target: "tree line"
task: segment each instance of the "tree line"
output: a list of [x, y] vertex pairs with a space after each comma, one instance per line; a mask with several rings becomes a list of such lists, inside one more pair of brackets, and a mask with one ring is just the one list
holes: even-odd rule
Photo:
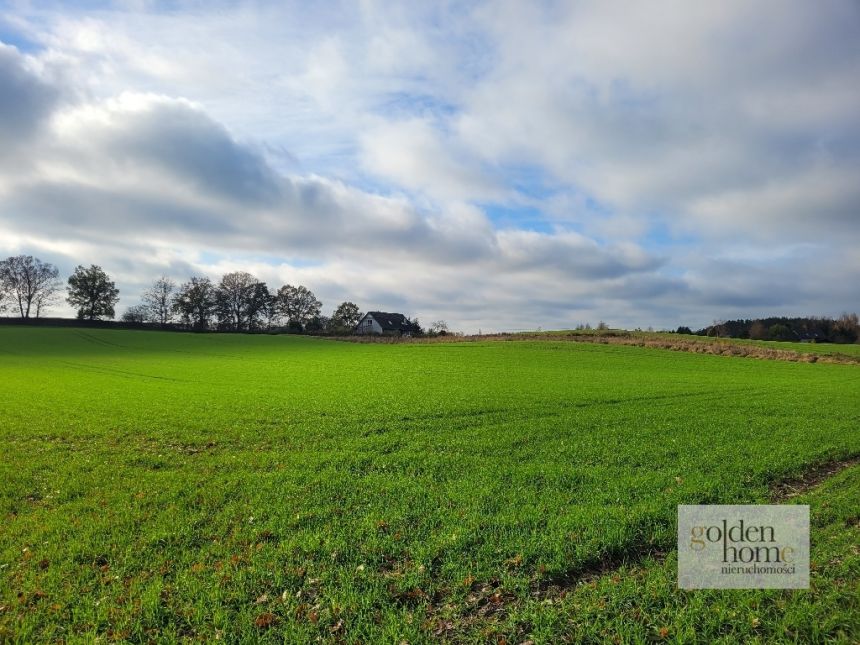
[[[180, 284], [166, 276], [159, 277], [143, 294], [140, 304], [129, 307], [120, 318], [126, 323], [148, 323], [165, 327], [178, 325], [192, 330], [250, 331], [281, 330], [297, 333], [308, 332], [348, 333], [353, 330], [363, 315], [356, 303], [346, 301], [337, 306], [329, 317], [322, 314], [322, 304], [308, 287], [285, 284], [276, 290], [270, 290], [267, 284], [246, 272], [238, 271], [225, 274], [217, 283], [205, 276], [195, 276]], [[0, 261], [0, 311], [19, 315], [22, 319], [39, 318], [49, 306], [57, 304], [63, 289], [58, 270], [54, 265], [30, 256], [20, 255]], [[120, 292], [112, 278], [98, 265], [78, 265], [65, 284], [66, 300], [76, 310], [78, 319], [92, 321], [114, 318]], [[409, 321], [415, 334], [424, 333], [416, 318]]]
[[[695, 332], [696, 335], [764, 340], [845, 343], [856, 343], [860, 337], [860, 320], [856, 313], [845, 313], [837, 318], [825, 317], [773, 317], [757, 319], [746, 319], [718, 321], [709, 326]], [[679, 328], [679, 333], [691, 333], [688, 327]]]

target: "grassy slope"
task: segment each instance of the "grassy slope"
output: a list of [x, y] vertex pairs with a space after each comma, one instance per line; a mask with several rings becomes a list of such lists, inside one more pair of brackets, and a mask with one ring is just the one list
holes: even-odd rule
[[[689, 630], [699, 614], [712, 618], [706, 594], [678, 594], [668, 562], [642, 569], [647, 585], [624, 578], [627, 592], [601, 578], [593, 593], [578, 591], [551, 605], [530, 596], [534, 582], [574, 574], [604, 558], [673, 546], [675, 505], [683, 502], [755, 502], [766, 498], [768, 482], [819, 461], [860, 453], [860, 371], [854, 366], [755, 361], [638, 348], [551, 342], [363, 345], [300, 338], [0, 327], [0, 606], [0, 628], [25, 640], [100, 633], [137, 639], [152, 635], [245, 638], [423, 639], [432, 634], [484, 638], [495, 632], [555, 641], [563, 634], [599, 635], [600, 628], [650, 634], [667, 621], [667, 635]], [[811, 616], [833, 616], [832, 635], [858, 628], [832, 580], [819, 592], [789, 596], [799, 629], [813, 629]], [[722, 594], [723, 618], [703, 621], [704, 639], [742, 629], [749, 617], [750, 593]], [[598, 620], [599, 607], [622, 601], [641, 609]], [[475, 605], [482, 584], [495, 594], [500, 611], [484, 611]], [[253, 622], [270, 614], [276, 626], [263, 632]]]
[[[809, 343], [757, 340], [733, 338], [722, 338], [663, 332], [633, 331], [619, 330], [634, 337], [646, 339], [669, 340], [675, 340], [679, 339], [697, 342], [720, 343], [742, 345], [750, 345], [777, 350], [784, 350], [817, 355], [842, 354], [854, 357], [860, 357], [860, 343], [849, 344], [833, 343]], [[553, 330], [538, 332], [522, 332], [522, 335], [539, 335], [543, 336], [564, 335], [599, 336], [606, 332], [598, 330]], [[612, 329], [607, 333], [613, 333]]]
[[[821, 355], [834, 354], [844, 354], [850, 356], [860, 356], [860, 344], [856, 343], [852, 344], [832, 343], [809, 343], [774, 341], [743, 339], [712, 339], [724, 342], [733, 342], [741, 344], [748, 344], [755, 345], [772, 349], [781, 349]], [[681, 337], [701, 340], [708, 337], [681, 335]], [[661, 334], [665, 337], [669, 334]]]

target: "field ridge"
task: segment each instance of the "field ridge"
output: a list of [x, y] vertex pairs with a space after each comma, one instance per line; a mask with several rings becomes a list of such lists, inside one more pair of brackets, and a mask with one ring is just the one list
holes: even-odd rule
[[807, 351], [780, 348], [745, 342], [741, 339], [714, 338], [706, 337], [694, 339], [686, 336], [675, 337], [669, 334], [609, 330], [604, 332], [531, 332], [476, 335], [449, 335], [432, 337], [354, 336], [322, 336], [318, 338], [349, 342], [393, 344], [402, 343], [437, 343], [514, 341], [557, 341], [631, 346], [724, 356], [795, 362], [860, 365], [860, 357], [836, 351], [824, 353], [817, 352], [814, 346]]

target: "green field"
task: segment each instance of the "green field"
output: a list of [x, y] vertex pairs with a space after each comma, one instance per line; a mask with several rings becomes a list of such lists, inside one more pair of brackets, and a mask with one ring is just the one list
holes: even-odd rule
[[860, 366], [744, 359], [634, 347], [547, 341], [357, 344], [299, 337], [0, 327], [0, 642], [154, 640], [418, 642], [440, 639], [481, 642], [642, 641], [856, 641], [860, 636], [860, 472], [852, 467], [793, 501], [812, 504], [813, 582], [810, 591], [677, 591], [673, 556], [678, 503], [753, 503], [768, 500], [770, 485], [820, 463], [860, 455]]
[[811, 343], [776, 341], [724, 338], [720, 339], [696, 336], [680, 335], [685, 338], [700, 340], [709, 340], [717, 342], [725, 342], [754, 345], [771, 349], [784, 350], [822, 355], [839, 354], [855, 357], [860, 357], [860, 344], [856, 343], [851, 344], [831, 343]]
[[860, 343], [847, 344], [837, 343], [813, 343], [757, 340], [734, 338], [701, 336], [686, 334], [677, 334], [673, 332], [658, 332], [615, 330], [566, 330], [531, 332], [520, 332], [525, 336], [570, 336], [584, 338], [594, 337], [599, 338], [606, 335], [619, 334], [647, 340], [661, 340], [665, 341], [684, 340], [696, 343], [713, 343], [760, 347], [768, 349], [789, 351], [822, 356], [837, 354], [860, 358]]

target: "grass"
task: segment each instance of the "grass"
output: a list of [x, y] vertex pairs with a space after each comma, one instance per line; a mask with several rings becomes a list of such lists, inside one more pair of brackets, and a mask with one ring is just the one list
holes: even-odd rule
[[355, 344], [295, 337], [0, 327], [0, 641], [178, 640], [416, 642], [429, 640], [543, 642], [647, 638], [677, 640], [855, 640], [859, 637], [857, 507], [860, 482], [854, 467], [809, 494], [813, 515], [813, 589], [801, 592], [679, 592], [675, 587], [672, 554], [677, 503], [755, 503], [768, 499], [771, 484], [817, 464], [860, 454], [860, 367], [757, 360], [636, 347], [545, 341], [402, 344]]
[[706, 339], [711, 341], [736, 343], [742, 345], [751, 345], [780, 350], [786, 350], [819, 355], [843, 354], [854, 357], [860, 357], [860, 343], [817, 343], [785, 341], [776, 341], [745, 339], [713, 338], [690, 335], [660, 334], [664, 336], [679, 336], [690, 339]]
[[808, 343], [700, 336], [689, 334], [678, 334], [671, 332], [660, 332], [590, 329], [592, 330], [561, 330], [534, 332], [524, 332], [506, 335], [510, 338], [520, 337], [572, 339], [601, 341], [608, 340], [624, 341], [629, 340], [655, 344], [668, 344], [696, 346], [700, 345], [745, 348], [761, 348], [778, 352], [788, 352], [821, 357], [846, 358], [848, 362], [856, 362], [860, 357], [860, 343], [847, 344], [843, 343]]

